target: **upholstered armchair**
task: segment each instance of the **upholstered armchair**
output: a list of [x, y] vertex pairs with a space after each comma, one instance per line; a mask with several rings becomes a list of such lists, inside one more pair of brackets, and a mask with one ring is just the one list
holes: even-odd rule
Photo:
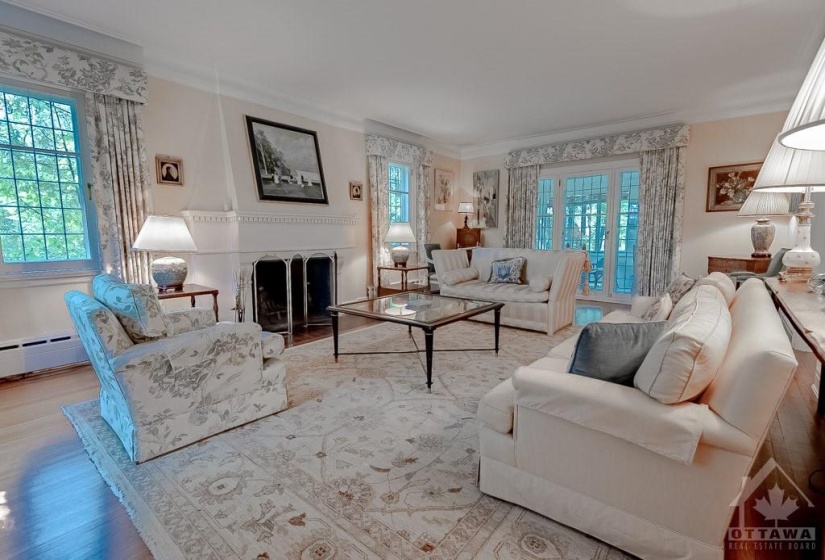
[[70, 314], [100, 382], [100, 414], [116, 433], [133, 461], [142, 462], [223, 431], [282, 410], [287, 406], [285, 365], [277, 358], [284, 351], [283, 338], [276, 334], [263, 333], [257, 323], [216, 323], [212, 309], [193, 309], [164, 313], [151, 286], [124, 284], [112, 275], [99, 275], [93, 282], [94, 298], [78, 291], [67, 292], [65, 298]]

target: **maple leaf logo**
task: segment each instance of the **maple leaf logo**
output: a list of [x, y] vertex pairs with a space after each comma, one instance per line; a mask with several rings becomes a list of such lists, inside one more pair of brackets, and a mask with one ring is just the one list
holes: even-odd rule
[[766, 521], [773, 520], [776, 527], [779, 520], [786, 521], [790, 515], [799, 509], [796, 498], [789, 497], [785, 498], [785, 491], [776, 484], [768, 492], [767, 501], [764, 497], [757, 500], [754, 509], [762, 515]]

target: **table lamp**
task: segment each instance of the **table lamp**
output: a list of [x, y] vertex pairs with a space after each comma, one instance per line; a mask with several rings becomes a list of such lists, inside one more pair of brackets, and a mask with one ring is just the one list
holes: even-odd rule
[[[190, 253], [198, 251], [183, 217], [149, 215], [144, 223], [132, 247], [133, 250], [155, 253]], [[151, 274], [161, 291], [181, 289], [187, 276], [187, 264], [185, 260], [179, 257], [171, 256], [163, 256], [154, 260], [151, 265]]]
[[464, 220], [464, 228], [468, 228], [468, 216], [471, 215], [475, 212], [473, 202], [459, 202], [458, 212], [465, 215]]
[[799, 92], [791, 112], [779, 137], [779, 141], [783, 146], [795, 149], [812, 150], [825, 150], [825, 41], [823, 41], [803, 84]]
[[762, 192], [751, 192], [738, 213], [738, 217], [749, 217], [756, 218], [756, 222], [751, 229], [751, 239], [754, 250], [750, 257], [757, 258], [771, 258], [770, 248], [774, 240], [776, 227], [770, 220], [771, 217], [785, 216], [789, 214], [790, 201], [788, 195], [782, 193]]
[[[401, 243], [406, 244], [411, 243], [415, 243], [416, 241], [413, 231], [409, 223], [403, 222], [395, 222], [390, 225], [388, 232], [385, 238], [385, 243]], [[407, 245], [397, 245], [391, 249], [391, 257], [395, 267], [405, 267], [409, 258], [410, 251]]]

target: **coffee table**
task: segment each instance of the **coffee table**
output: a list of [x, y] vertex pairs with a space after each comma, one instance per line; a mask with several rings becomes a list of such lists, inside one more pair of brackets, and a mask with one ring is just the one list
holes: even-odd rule
[[416, 327], [424, 330], [425, 344], [427, 388], [431, 393], [434, 332], [439, 327], [485, 313], [490, 311], [494, 311], [494, 348], [481, 348], [447, 349], [437, 351], [477, 351], [494, 350], [497, 356], [499, 349], [500, 311], [504, 303], [455, 298], [414, 292], [408, 292], [369, 300], [341, 304], [328, 307], [332, 320], [335, 362], [342, 355], [417, 353], [421, 352], [414, 340], [415, 350], [405, 351], [349, 352], [339, 352], [338, 327], [339, 314], [349, 314], [376, 320], [407, 325], [412, 339], [412, 328]]

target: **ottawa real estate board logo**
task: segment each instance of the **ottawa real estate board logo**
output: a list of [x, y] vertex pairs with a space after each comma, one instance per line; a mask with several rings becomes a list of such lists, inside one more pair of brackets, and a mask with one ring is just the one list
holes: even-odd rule
[[[812, 551], [816, 549], [816, 529], [812, 526], [800, 526], [798, 519], [811, 519], [811, 515], [805, 516], [805, 509], [813, 510], [814, 504], [777, 463], [772, 457], [763, 466], [755, 476], [744, 478], [743, 489], [738, 500], [730, 505], [738, 508], [738, 516], [728, 530], [728, 549], [736, 550]], [[746, 520], [748, 509], [752, 512], [749, 524]], [[770, 476], [771, 480], [764, 484]]]

